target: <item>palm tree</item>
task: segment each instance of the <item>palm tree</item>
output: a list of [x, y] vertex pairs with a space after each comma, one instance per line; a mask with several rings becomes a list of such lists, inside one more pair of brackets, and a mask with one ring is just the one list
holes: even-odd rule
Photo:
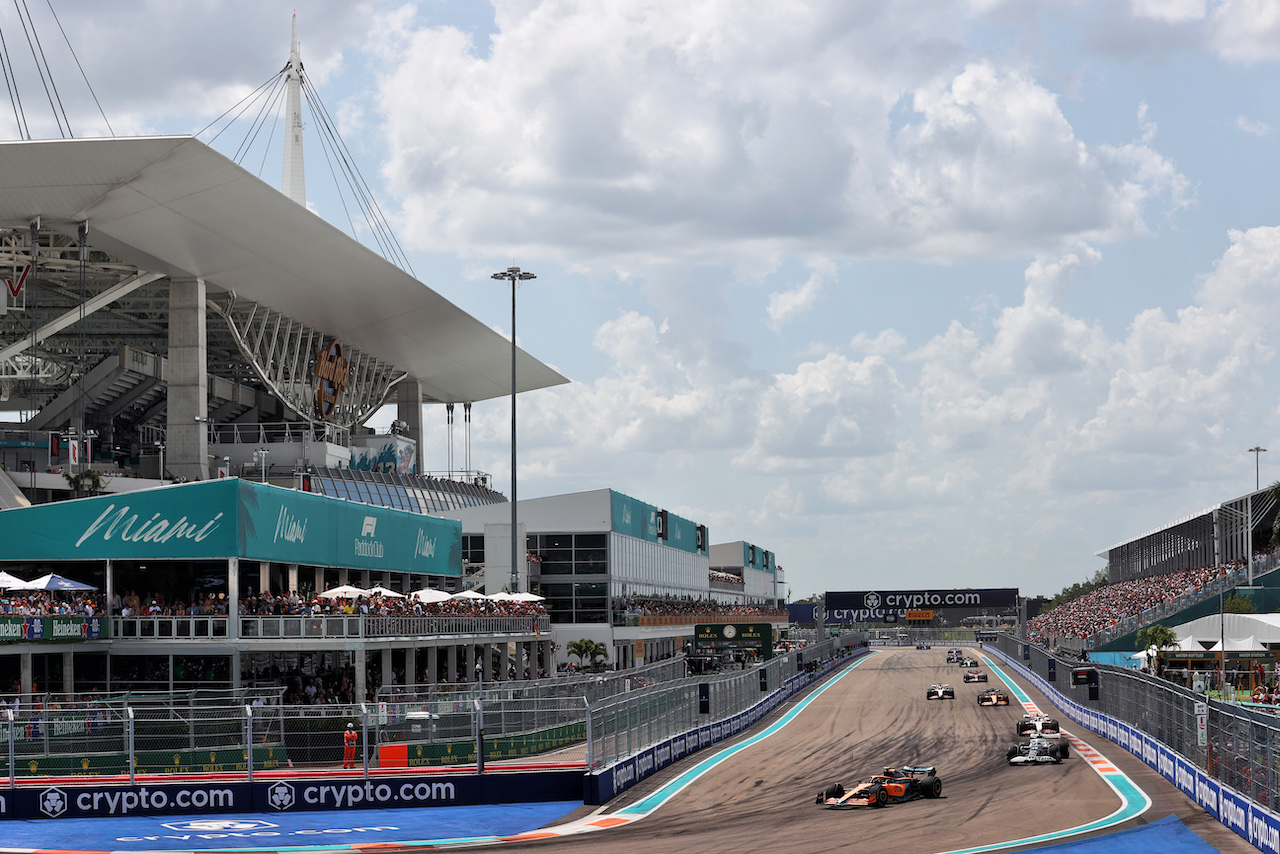
[[1161, 624], [1157, 623], [1138, 630], [1136, 638], [1138, 646], [1149, 653], [1149, 661], [1151, 672], [1158, 674], [1159, 669], [1158, 665], [1165, 650], [1175, 647], [1179, 640], [1173, 630]]

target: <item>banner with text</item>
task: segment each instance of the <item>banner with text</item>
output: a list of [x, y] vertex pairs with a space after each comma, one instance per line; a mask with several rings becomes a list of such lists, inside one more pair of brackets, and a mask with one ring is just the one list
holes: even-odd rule
[[903, 610], [935, 610], [951, 608], [1008, 608], [1016, 605], [1020, 593], [1016, 587], [995, 589], [902, 590], [855, 591], [825, 592], [825, 604], [828, 610], [868, 610], [885, 609], [894, 611]]

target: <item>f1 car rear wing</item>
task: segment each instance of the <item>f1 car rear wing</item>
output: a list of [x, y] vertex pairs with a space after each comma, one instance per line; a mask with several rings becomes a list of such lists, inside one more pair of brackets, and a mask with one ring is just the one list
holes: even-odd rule
[[905, 765], [901, 767], [902, 772], [909, 775], [936, 775], [936, 766], [910, 765]]

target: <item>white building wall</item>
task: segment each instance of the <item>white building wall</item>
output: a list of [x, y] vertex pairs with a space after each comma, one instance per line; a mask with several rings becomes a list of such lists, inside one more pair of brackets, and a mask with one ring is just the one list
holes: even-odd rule
[[774, 574], [744, 567], [743, 572], [746, 596], [749, 602], [759, 602], [764, 599], [771, 599], [775, 597], [775, 578]]
[[616, 533], [610, 533], [609, 545], [610, 557], [611, 595], [686, 596], [706, 599], [709, 595], [709, 562], [707, 557]]

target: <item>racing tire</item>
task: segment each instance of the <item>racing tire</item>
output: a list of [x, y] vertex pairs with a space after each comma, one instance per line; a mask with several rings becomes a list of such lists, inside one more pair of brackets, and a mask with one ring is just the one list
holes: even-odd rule
[[870, 804], [875, 807], [883, 807], [887, 805], [889, 798], [889, 792], [881, 785], [877, 785], [870, 791]]
[[1059, 745], [1059, 751], [1061, 759], [1067, 759], [1070, 755], [1070, 749], [1068, 741], [1062, 740]]
[[1048, 754], [1055, 764], [1061, 764], [1061, 754], [1057, 745], [1053, 745], [1048, 749]]
[[1008, 764], [1012, 765], [1014, 760], [1019, 756], [1019, 747], [1016, 745], [1012, 745], [1008, 750], [1006, 756]]
[[920, 786], [923, 797], [928, 798], [936, 798], [940, 797], [942, 787], [939, 779], [935, 776], [930, 775], [921, 780]]
[[837, 782], [830, 785], [823, 793], [823, 800], [843, 797], [845, 790], [842, 784]]

